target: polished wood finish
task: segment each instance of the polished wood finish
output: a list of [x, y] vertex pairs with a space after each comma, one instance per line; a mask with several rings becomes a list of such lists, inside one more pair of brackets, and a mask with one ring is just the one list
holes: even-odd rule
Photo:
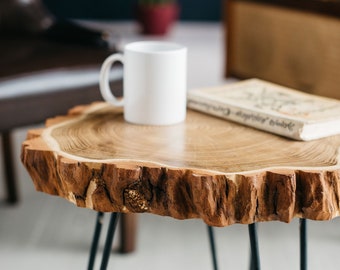
[[122, 214], [120, 218], [120, 227], [121, 231], [120, 236], [120, 241], [119, 252], [122, 253], [128, 253], [133, 252], [136, 248], [137, 231], [138, 223], [138, 219], [136, 214], [130, 213], [125, 213], [127, 214]]
[[209, 225], [224, 226], [236, 223], [247, 224], [260, 221], [278, 220], [288, 222], [295, 217], [300, 217], [317, 220], [326, 220], [339, 216], [340, 180], [339, 149], [340, 136], [329, 137], [325, 139], [308, 142], [294, 141], [287, 139], [193, 111], [189, 111], [185, 123], [164, 127], [135, 125], [124, 122], [122, 112], [104, 103], [96, 103], [89, 106], [79, 106], [70, 111], [68, 115], [51, 119], [46, 123], [47, 127], [43, 129], [30, 131], [22, 149], [22, 161], [32, 178], [37, 190], [62, 197], [81, 207], [85, 207], [104, 212], [142, 213], [146, 212], [180, 219], [201, 218]]

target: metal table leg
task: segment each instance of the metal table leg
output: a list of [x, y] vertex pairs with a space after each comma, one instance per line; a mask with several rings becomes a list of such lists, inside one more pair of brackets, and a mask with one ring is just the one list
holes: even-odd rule
[[305, 219], [300, 219], [300, 241], [300, 270], [307, 270], [307, 220]]
[[104, 248], [102, 260], [100, 270], [106, 270], [107, 268], [108, 263], [110, 255], [112, 248], [113, 239], [114, 235], [117, 225], [119, 219], [120, 213], [112, 213], [111, 216], [108, 230], [106, 238], [105, 246]]
[[250, 241], [251, 251], [251, 260], [250, 269], [253, 270], [259, 270], [261, 269], [260, 265], [260, 261], [258, 245], [257, 232], [257, 224], [255, 223], [251, 224], [249, 224], [248, 227]]
[[[101, 265], [100, 270], [106, 270], [108, 263], [112, 247], [113, 239], [114, 235], [117, 225], [119, 219], [120, 213], [112, 213], [111, 216], [105, 243]], [[99, 240], [103, 222], [104, 213], [100, 212], [98, 212], [96, 222], [94, 234], [93, 239], [91, 246], [89, 261], [88, 266], [88, 270], [93, 270], [95, 262], [95, 260], [98, 248]]]
[[104, 213], [100, 212], [98, 212], [96, 222], [94, 234], [93, 239], [91, 246], [90, 255], [88, 266], [88, 270], [93, 270], [96, 256], [97, 251], [98, 247], [99, 240], [102, 226], [103, 223]]
[[211, 252], [212, 255], [213, 267], [214, 270], [218, 270], [217, 256], [216, 251], [214, 235], [213, 227], [209, 226], [207, 226], [208, 230], [209, 240]]

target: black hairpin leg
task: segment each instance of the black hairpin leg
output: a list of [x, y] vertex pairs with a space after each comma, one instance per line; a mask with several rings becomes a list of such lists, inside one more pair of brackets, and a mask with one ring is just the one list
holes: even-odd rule
[[107, 268], [108, 263], [112, 247], [113, 239], [117, 224], [119, 219], [120, 213], [112, 213], [111, 216], [108, 231], [107, 235], [104, 249], [103, 254], [100, 270], [106, 270]]
[[300, 261], [300, 270], [307, 270], [307, 220], [301, 218], [300, 221]]
[[98, 212], [96, 222], [94, 234], [93, 239], [91, 246], [90, 255], [88, 266], [88, 270], [93, 270], [98, 246], [101, 230], [103, 222], [104, 213], [100, 212]]
[[213, 227], [209, 226], [207, 226], [208, 230], [209, 240], [212, 257], [213, 263], [213, 268], [214, 270], [218, 270], [217, 257], [215, 243]]
[[249, 224], [248, 227], [250, 241], [251, 251], [251, 259], [250, 270], [259, 270], [261, 269], [260, 265], [260, 261], [258, 245], [257, 232], [257, 227], [256, 223], [252, 223], [254, 224]]

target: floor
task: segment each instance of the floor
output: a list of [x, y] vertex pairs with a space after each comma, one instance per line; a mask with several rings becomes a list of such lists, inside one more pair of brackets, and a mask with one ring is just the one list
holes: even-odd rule
[[[29, 177], [20, 162], [20, 148], [28, 129], [37, 126], [18, 129], [14, 134], [18, 182], [20, 189], [21, 201], [16, 207], [0, 203], [0, 269], [6, 270], [27, 269], [43, 270], [78, 269], [86, 269], [96, 213], [90, 210], [78, 208], [62, 199], [36, 192]], [[140, 269], [151, 270], [190, 269], [201, 270], [212, 269], [212, 263], [209, 249], [206, 225], [199, 220], [189, 220], [181, 221], [166, 217], [144, 214], [139, 216], [137, 248], [134, 253], [123, 255], [113, 252], [108, 269]], [[223, 53], [223, 30], [220, 24], [188, 24], [176, 25], [172, 31], [166, 38], [183, 44], [189, 47], [188, 80], [188, 89], [215, 85], [226, 81], [223, 77], [224, 58]], [[262, 269], [273, 270], [299, 269], [299, 228], [298, 219], [288, 224], [277, 222], [260, 223], [258, 228], [261, 262]], [[308, 221], [308, 241], [309, 269], [314, 270], [324, 269], [331, 270], [339, 269], [340, 239], [340, 219], [327, 222]], [[249, 242], [247, 225], [234, 225], [226, 228], [215, 228], [217, 250], [220, 269], [249, 269]], [[147, 38], [136, 35], [135, 26], [128, 23], [106, 25], [118, 33], [122, 44], [138, 39]], [[0, 189], [0, 198], [4, 198], [3, 189]], [[102, 250], [104, 239], [102, 237], [100, 248]], [[105, 220], [105, 231], [108, 220], [108, 215]], [[0, 160], [0, 172], [2, 172], [2, 161]], [[96, 263], [97, 267], [100, 261], [98, 257]]]

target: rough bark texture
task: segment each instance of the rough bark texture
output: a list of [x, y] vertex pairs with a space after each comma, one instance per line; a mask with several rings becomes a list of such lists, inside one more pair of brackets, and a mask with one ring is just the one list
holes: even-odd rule
[[79, 206], [105, 212], [115, 211], [141, 213], [145, 212], [173, 217], [179, 219], [200, 218], [209, 225], [225, 226], [237, 223], [248, 224], [254, 222], [276, 220], [288, 222], [295, 217], [302, 217], [315, 220], [326, 220], [339, 216], [340, 198], [340, 167], [338, 161], [339, 156], [340, 136], [335, 136], [311, 142], [297, 142], [198, 113], [189, 111], [185, 123], [169, 127], [155, 127], [132, 125], [123, 121], [122, 113], [103, 103], [97, 103], [87, 107], [77, 107], [70, 111], [69, 115], [48, 120], [44, 129], [30, 131], [22, 148], [22, 161], [32, 178], [37, 190], [62, 197]]

